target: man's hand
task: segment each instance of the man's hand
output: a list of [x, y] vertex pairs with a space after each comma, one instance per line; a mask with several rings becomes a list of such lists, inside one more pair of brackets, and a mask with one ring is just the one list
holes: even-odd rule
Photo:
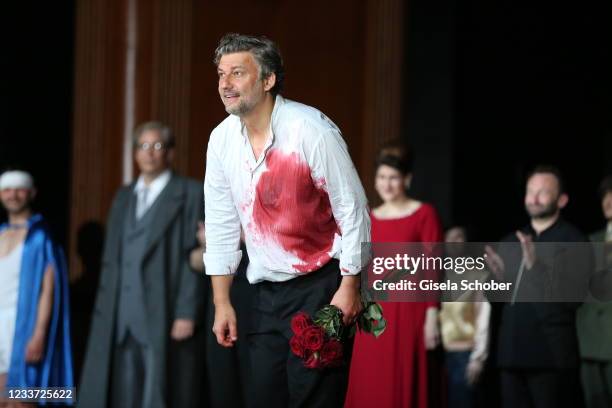
[[427, 350], [434, 350], [440, 343], [440, 332], [438, 322], [438, 316], [437, 309], [433, 307], [429, 307], [426, 311], [426, 314], [424, 326], [424, 338], [425, 346]]
[[215, 305], [215, 318], [213, 328], [212, 330], [216, 337], [218, 344], [224, 347], [232, 347], [238, 338], [236, 317], [235, 312], [230, 302], [226, 303]]
[[44, 335], [34, 334], [27, 344], [26, 349], [26, 362], [31, 364], [38, 363], [42, 360], [45, 349], [46, 340]]
[[198, 221], [198, 229], [196, 235], [197, 240], [199, 244], [202, 248], [206, 248], [206, 240], [205, 225], [203, 221]]
[[331, 300], [330, 304], [339, 308], [343, 314], [343, 324], [348, 325], [352, 324], [362, 310], [363, 306], [361, 301], [360, 290], [360, 275], [354, 276], [344, 276], [338, 289]]
[[520, 242], [523, 254], [523, 258], [525, 265], [528, 270], [532, 268], [534, 264], [536, 259], [535, 252], [535, 247], [531, 236], [527, 234], [523, 234], [523, 233], [517, 230], [516, 235]]
[[504, 263], [502, 259], [490, 246], [486, 245], [485, 250], [486, 255], [485, 260], [488, 266], [488, 267], [495, 276], [496, 279], [504, 281], [504, 274], [505, 268]]
[[195, 324], [193, 320], [189, 319], [176, 319], [173, 324], [171, 332], [171, 337], [173, 340], [180, 341], [185, 340], [193, 336]]

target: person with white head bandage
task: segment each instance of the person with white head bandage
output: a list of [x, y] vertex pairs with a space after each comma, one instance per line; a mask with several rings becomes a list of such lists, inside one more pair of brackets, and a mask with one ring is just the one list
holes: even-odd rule
[[70, 343], [67, 275], [63, 253], [51, 238], [48, 227], [40, 214], [33, 214], [31, 204], [36, 195], [33, 178], [25, 171], [5, 171], [0, 177], [0, 201], [8, 216], [8, 222], [0, 225], [0, 396], [6, 388], [41, 387], [73, 387], [71, 348]]

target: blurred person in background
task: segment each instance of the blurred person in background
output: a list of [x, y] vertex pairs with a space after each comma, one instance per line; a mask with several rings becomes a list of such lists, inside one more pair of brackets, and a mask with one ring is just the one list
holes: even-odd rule
[[[592, 301], [582, 305], [578, 311], [577, 323], [581, 362], [581, 375], [587, 408], [597, 408], [612, 407], [612, 302], [600, 302]], [[604, 254], [598, 263], [598, 271], [606, 273], [609, 278], [612, 268], [612, 217], [612, 174], [602, 181], [599, 189], [602, 209], [606, 224], [604, 228], [590, 236], [592, 242], [604, 243]], [[610, 280], [603, 283], [609, 291], [610, 285]]]
[[6, 171], [0, 177], [0, 200], [8, 215], [8, 222], [0, 225], [0, 403], [5, 388], [10, 387], [22, 389], [28, 387], [74, 387], [70, 335], [68, 279], [63, 251], [54, 241], [41, 214], [33, 214], [31, 204], [36, 195], [34, 181], [29, 173], [22, 171]]
[[[449, 302], [443, 301], [440, 316], [440, 321], [442, 342], [445, 350], [445, 359], [448, 375], [448, 408], [471, 408], [477, 406], [476, 386], [484, 369], [486, 360], [488, 356], [489, 336], [489, 323], [491, 312], [491, 304], [485, 299], [483, 291], [464, 291], [459, 298]], [[447, 244], [447, 255], [456, 257], [469, 255], [464, 245], [467, 241], [466, 229], [458, 225], [447, 230], [444, 238]], [[457, 275], [454, 271], [448, 270], [445, 279], [455, 280], [464, 275]]]
[[[345, 408], [370, 407], [392, 408], [396, 407], [425, 408], [438, 406], [434, 398], [441, 393], [435, 386], [438, 381], [439, 370], [432, 365], [434, 359], [428, 358], [428, 352], [437, 348], [440, 341], [438, 322], [439, 302], [380, 302], [387, 324], [385, 332], [378, 338], [360, 332], [356, 334], [349, 378], [349, 387], [345, 404]], [[412, 177], [412, 157], [407, 148], [391, 146], [383, 149], [378, 156], [375, 180], [375, 189], [384, 203], [371, 211], [372, 231], [372, 242], [439, 242], [443, 240], [442, 229], [437, 212], [432, 206], [408, 196], [406, 192]]]
[[[584, 403], [580, 384], [578, 343], [576, 331], [576, 312], [581, 303], [573, 302], [546, 302], [546, 292], [536, 292], [537, 299], [520, 300], [502, 304], [497, 349], [497, 362], [500, 369], [502, 406], [508, 408], [532, 407], [537, 408], [582, 407]], [[587, 291], [590, 272], [590, 266], [568, 249], [556, 254], [554, 268], [549, 268], [545, 259], [541, 260], [534, 243], [551, 243], [538, 248], [549, 248], [560, 243], [583, 243], [589, 241], [576, 227], [563, 219], [561, 212], [569, 200], [560, 171], [555, 166], [539, 165], [527, 177], [524, 199], [525, 209], [530, 219], [529, 224], [504, 238], [502, 243], [515, 243], [507, 247], [515, 253], [513, 257], [501, 250], [499, 254], [490, 247], [486, 247], [487, 263], [492, 273], [499, 280], [513, 283], [514, 293], [520, 293], [525, 288], [552, 288], [550, 282], [575, 283], [575, 287], [570, 288], [578, 298]], [[563, 248], [588, 248], [584, 245], [570, 245]]]
[[120, 189], [114, 199], [108, 219], [102, 267], [78, 398], [79, 405], [88, 408], [102, 407], [125, 408], [184, 407], [201, 406], [201, 363], [197, 357], [203, 348], [199, 341], [197, 327], [203, 317], [204, 279], [193, 272], [189, 264], [190, 251], [197, 246], [196, 236], [197, 224], [203, 210], [202, 188], [199, 182], [176, 175], [171, 169], [175, 143], [171, 130], [161, 122], [146, 122], [134, 131], [134, 157], [141, 174], [136, 181]]

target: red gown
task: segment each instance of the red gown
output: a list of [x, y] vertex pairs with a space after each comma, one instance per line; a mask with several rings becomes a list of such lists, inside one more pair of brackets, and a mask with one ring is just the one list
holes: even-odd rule
[[[409, 407], [428, 408], [428, 391], [427, 352], [425, 348], [423, 329], [426, 309], [436, 303], [381, 302], [387, 325], [385, 332], [377, 339], [369, 334], [356, 333], [349, 377], [349, 384], [344, 408], [384, 408]], [[437, 213], [431, 205], [424, 204], [409, 216], [393, 219], [377, 219], [372, 213], [372, 242], [438, 242], [442, 240], [442, 230]]]

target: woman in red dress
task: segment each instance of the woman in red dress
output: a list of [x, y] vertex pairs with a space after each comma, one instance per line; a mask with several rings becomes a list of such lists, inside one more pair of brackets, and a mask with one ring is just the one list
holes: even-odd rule
[[[387, 325], [385, 332], [378, 338], [358, 332], [355, 339], [345, 408], [383, 408], [410, 407], [427, 408], [432, 406], [428, 391], [431, 387], [429, 380], [427, 351], [435, 349], [439, 343], [439, 332], [437, 318], [438, 302], [381, 302]], [[431, 205], [420, 202], [407, 196], [406, 190], [412, 175], [412, 162], [406, 151], [400, 148], [386, 148], [378, 155], [375, 188], [384, 203], [371, 211], [372, 231], [372, 242], [439, 242], [444, 238], [437, 213]]]

